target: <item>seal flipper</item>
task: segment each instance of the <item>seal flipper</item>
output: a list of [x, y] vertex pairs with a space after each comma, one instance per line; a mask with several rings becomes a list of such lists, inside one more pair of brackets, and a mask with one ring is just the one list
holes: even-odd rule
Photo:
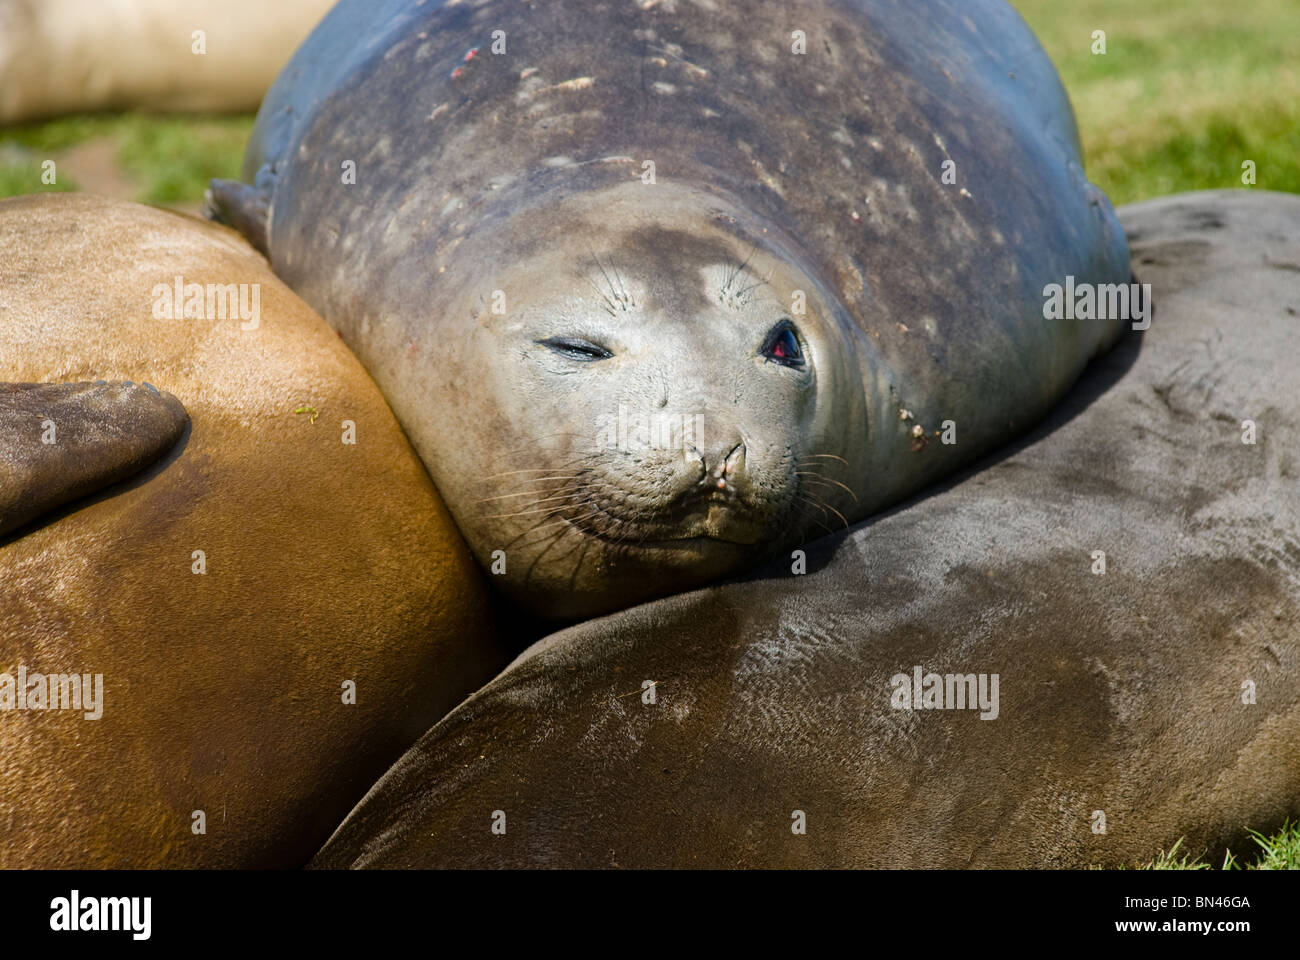
[[101, 381], [96, 383], [0, 383], [0, 537], [64, 504], [132, 476], [167, 453], [182, 435], [190, 418], [178, 399], [147, 384]]
[[213, 179], [205, 193], [202, 214], [208, 219], [231, 226], [246, 238], [252, 246], [269, 259], [269, 238], [271, 210], [269, 190], [259, 175], [259, 185], [253, 186], [237, 181]]

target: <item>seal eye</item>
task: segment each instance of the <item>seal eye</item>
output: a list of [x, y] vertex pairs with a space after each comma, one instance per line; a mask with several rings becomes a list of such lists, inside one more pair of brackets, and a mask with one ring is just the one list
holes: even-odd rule
[[768, 360], [792, 367], [802, 367], [805, 361], [799, 341], [789, 320], [782, 320], [769, 333], [759, 353]]
[[612, 357], [612, 352], [603, 347], [580, 338], [570, 337], [551, 337], [536, 342], [568, 358], [582, 362], [591, 362]]

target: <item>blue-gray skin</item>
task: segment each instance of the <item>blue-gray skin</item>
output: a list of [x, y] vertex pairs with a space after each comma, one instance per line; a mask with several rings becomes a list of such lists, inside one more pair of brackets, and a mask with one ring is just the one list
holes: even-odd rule
[[[343, 0], [300, 49], [264, 102], [244, 170], [253, 187], [215, 181], [211, 207], [267, 251], [274, 269], [342, 334], [384, 391], [479, 560], [530, 610], [556, 619], [593, 615], [733, 573], [769, 553], [868, 516], [1035, 423], [1124, 328], [1123, 320], [1045, 321], [1043, 289], [1050, 283], [1127, 283], [1129, 251], [1107, 199], [1084, 179], [1071, 107], [1051, 65], [1025, 24], [1002, 0], [647, 2], [454, 3]], [[655, 434], [637, 430], [640, 421], [669, 427]]]

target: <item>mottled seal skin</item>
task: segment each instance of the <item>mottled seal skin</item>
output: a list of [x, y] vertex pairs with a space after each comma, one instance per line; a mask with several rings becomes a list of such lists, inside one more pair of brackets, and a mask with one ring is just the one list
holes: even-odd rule
[[0, 384], [0, 536], [9, 532], [63, 504], [127, 478], [158, 460], [177, 443], [189, 422], [182, 404], [174, 397], [145, 384], [103, 382], [74, 384]]
[[[312, 862], [320, 867], [1072, 867], [1144, 864], [1183, 837], [1182, 850], [1220, 863], [1225, 844], [1239, 856], [1255, 848], [1244, 829], [1269, 830], [1300, 811], [1300, 378], [1292, 349], [1300, 322], [1300, 197], [1251, 191], [1175, 196], [1121, 210], [1142, 276], [1153, 282], [1159, 307], [1152, 326], [1105, 357], [1027, 442], [938, 492], [808, 549], [808, 574], [792, 576], [788, 559], [760, 576], [646, 604], [548, 636], [431, 730], [372, 790]], [[925, 671], [1000, 674], [998, 718], [983, 721], [976, 710], [892, 710], [892, 676]], [[1241, 443], [1244, 419], [1256, 421], [1256, 445]], [[791, 833], [794, 810], [806, 813], [806, 835]], [[490, 830], [496, 809], [507, 817], [504, 836]], [[1095, 575], [1093, 551], [1106, 552], [1106, 573]], [[656, 682], [656, 704], [641, 702], [647, 680]], [[1243, 703], [1244, 682], [1254, 682], [1254, 704]]]
[[[264, 260], [227, 228], [140, 205], [62, 193], [0, 201], [0, 382], [78, 384], [21, 390], [54, 424], [71, 461], [52, 483], [125, 459], [178, 416], [189, 424], [151, 467], [0, 537], [0, 674], [103, 674], [102, 717], [91, 721], [75, 710], [0, 710], [0, 867], [282, 867], [302, 865], [381, 772], [434, 721], [503, 666], [483, 578], [377, 388], [335, 333], [271, 273]], [[243, 319], [154, 317], [155, 285], [171, 286], [177, 276], [194, 283], [259, 285], [259, 322], [246, 330]], [[30, 463], [41, 456], [41, 422], [1, 415], [0, 462]], [[143, 420], [135, 416], [149, 389], [93, 380], [150, 382], [164, 408]], [[356, 445], [341, 443], [345, 418], [356, 424]], [[194, 810], [206, 813], [206, 834], [192, 833]], [[356, 705], [343, 703], [344, 681], [356, 683]], [[196, 550], [204, 550], [205, 574], [194, 573]]]
[[[1128, 248], [1105, 197], [1084, 179], [1072, 111], [1054, 70], [1023, 21], [1001, 0], [842, 0], [699, 3], [344, 3], [323, 20], [267, 96], [246, 159], [246, 185], [214, 182], [211, 208], [268, 251], [274, 270], [337, 328], [382, 388], [481, 563], [506, 563], [499, 582], [531, 610], [555, 618], [584, 617], [731, 573], [772, 551], [843, 526], [898, 500], [1038, 421], [1123, 325], [1118, 321], [1044, 321], [1043, 290], [1048, 283], [1127, 283]], [[607, 429], [624, 414], [703, 426], [659, 442]], [[938, 442], [943, 421], [954, 421], [956, 444]]]
[[[329, 0], [89, 0], [0, 0], [0, 125], [74, 113], [131, 108], [190, 111], [255, 110], [276, 75], [331, 4]], [[204, 31], [204, 53], [196, 53], [194, 31]]]

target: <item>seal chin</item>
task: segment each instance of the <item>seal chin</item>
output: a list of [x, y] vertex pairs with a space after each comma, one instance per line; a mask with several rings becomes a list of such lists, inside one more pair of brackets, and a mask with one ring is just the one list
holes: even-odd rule
[[752, 501], [724, 485], [721, 489], [697, 487], [649, 514], [621, 515], [615, 505], [608, 502], [598, 511], [574, 518], [571, 522], [583, 533], [602, 542], [614, 550], [681, 551], [701, 552], [727, 550], [751, 554], [772, 538], [778, 529], [775, 504]]
[[589, 532], [587, 533], [608, 544], [631, 550], [637, 549], [648, 550], [685, 550], [695, 552], [711, 549], [723, 549], [730, 548], [738, 551], [751, 552], [761, 544], [761, 540], [752, 540], [744, 541], [706, 535], [684, 535], [679, 537], [632, 539], [616, 539]]

